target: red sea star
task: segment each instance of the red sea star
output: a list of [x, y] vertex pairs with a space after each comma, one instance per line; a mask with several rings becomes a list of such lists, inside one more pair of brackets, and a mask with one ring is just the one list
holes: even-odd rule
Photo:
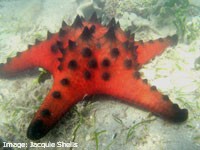
[[147, 80], [142, 80], [138, 71], [142, 65], [146, 63], [156, 56], [160, 54], [169, 46], [177, 44], [177, 35], [165, 38], [162, 38], [144, 43], [141, 41], [134, 41], [134, 36], [130, 36], [129, 32], [122, 32], [118, 22], [117, 24], [113, 18], [107, 26], [104, 26], [100, 24], [95, 12], [88, 22], [78, 16], [76, 18], [73, 24], [70, 26], [63, 22], [62, 27], [58, 33], [54, 34], [48, 33], [47, 40], [42, 42], [36, 40], [36, 46], [29, 46], [28, 50], [17, 54], [17, 56], [11, 59], [5, 64], [0, 64], [0, 76], [3, 77], [13, 76], [17, 73], [26, 69], [30, 69], [36, 67], [41, 67], [47, 70], [53, 75], [54, 81], [52, 88], [39, 109], [36, 113], [28, 129], [27, 136], [33, 140], [39, 139], [44, 136], [71, 107], [81, 100], [86, 95], [103, 94], [110, 95], [128, 103], [136, 105], [162, 117], [174, 122], [182, 122], [186, 120], [188, 116], [188, 111], [185, 109], [180, 109], [177, 104], [173, 104], [167, 96], [160, 93], [155, 86], [148, 85]]

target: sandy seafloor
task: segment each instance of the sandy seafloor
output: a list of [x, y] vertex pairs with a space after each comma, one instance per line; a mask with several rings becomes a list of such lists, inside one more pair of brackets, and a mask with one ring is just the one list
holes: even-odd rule
[[[110, 97], [102, 96], [98, 96], [91, 98], [89, 104], [81, 103], [77, 104], [77, 109], [64, 117], [43, 139], [34, 142], [44, 143], [61, 141], [66, 142], [74, 141], [78, 143], [78, 148], [72, 149], [85, 150], [153, 150], [200, 150], [200, 69], [194, 67], [194, 62], [200, 55], [200, 40], [199, 36], [189, 42], [186, 40], [180, 40], [177, 46], [167, 49], [161, 56], [156, 58], [139, 71], [143, 74], [142, 78], [147, 78], [150, 85], [156, 85], [159, 90], [165, 94], [168, 94], [172, 101], [179, 104], [181, 108], [187, 108], [189, 112], [189, 117], [187, 121], [181, 124], [176, 124], [170, 123], [147, 112], [132, 106], [121, 103]], [[152, 5], [143, 7], [142, 1], [146, 5], [146, 0], [140, 1], [134, 0], [129, 3], [130, 0], [121, 1], [117, 0], [108, 1], [102, 0], [101, 3], [97, 0], [92, 2], [88, 1], [62, 0], [0, 0], [0, 63], [5, 63], [7, 57], [14, 57], [16, 53], [27, 49], [27, 44], [33, 44], [36, 38], [45, 39], [48, 30], [55, 33], [59, 30], [63, 19], [70, 25], [77, 14], [88, 15], [94, 10], [104, 17], [104, 22], [106, 22], [106, 18], [117, 17], [121, 24], [122, 28], [128, 28], [132, 29], [140, 27], [136, 32], [136, 40], [149, 40], [174, 34], [176, 29], [173, 23], [160, 26], [155, 21], [154, 15], [150, 14], [151, 19], [140, 16], [137, 12], [141, 12], [148, 7], [153, 9]], [[11, 79], [0, 79], [0, 142], [30, 143], [32, 141], [26, 138], [26, 130], [34, 114], [51, 87], [52, 79], [47, 80], [41, 84], [37, 83], [38, 75], [23, 74], [22, 76]], [[197, 25], [195, 33], [200, 34], [200, 18], [199, 14], [195, 13], [188, 16], [187, 25], [193, 24]], [[118, 4], [124, 3], [123, 8], [128, 11], [119, 12]], [[192, 5], [200, 6], [199, 1], [192, 0]], [[137, 8], [137, 11], [131, 8], [131, 4]], [[26, 149], [44, 149], [42, 148], [23, 148]], [[56, 148], [58, 149], [67, 149], [65, 148]]]

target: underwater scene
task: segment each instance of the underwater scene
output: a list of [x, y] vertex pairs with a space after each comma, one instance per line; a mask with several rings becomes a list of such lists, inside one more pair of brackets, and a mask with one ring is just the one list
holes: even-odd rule
[[161, 150], [200, 150], [200, 0], [194, 0], [28, 0], [0, 0], [0, 149], [7, 150], [23, 149], [28, 150], [41, 150], [45, 149], [54, 150]]

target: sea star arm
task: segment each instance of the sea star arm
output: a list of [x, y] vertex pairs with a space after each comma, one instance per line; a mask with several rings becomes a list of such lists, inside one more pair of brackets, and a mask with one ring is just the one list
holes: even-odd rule
[[8, 59], [6, 64], [0, 64], [0, 76], [4, 76], [6, 77], [13, 76], [17, 73], [25, 70], [30, 69], [37, 67], [41, 67], [47, 70], [52, 73], [53, 72], [53, 68], [57, 68], [57, 67], [59, 64], [58, 58], [62, 57], [62, 55], [60, 51], [59, 50], [57, 42], [57, 34], [53, 35], [51, 35], [51, 38], [46, 40], [46, 41], [41, 42], [37, 41], [35, 46], [29, 46], [28, 50], [27, 50], [23, 52], [19, 52], [16, 57], [9, 59], [11, 58]]
[[27, 135], [27, 137], [33, 140], [36, 140], [41, 138], [46, 135], [51, 128], [57, 123], [64, 114], [80, 100], [84, 97], [84, 93], [80, 91], [77, 91], [77, 88], [73, 87], [73, 85], [69, 86], [69, 84], [71, 84], [68, 80], [64, 78], [61, 80], [57, 80], [57, 78], [56, 78], [53, 85], [52, 89], [51, 89], [43, 102], [38, 110], [35, 114], [28, 128]]
[[[177, 104], [173, 104], [168, 97], [169, 96], [163, 95], [157, 90], [155, 86], [152, 86], [148, 85], [147, 80], [143, 80], [139, 78], [139, 73], [137, 72], [133, 73], [133, 74], [129, 72], [123, 72], [123, 74], [121, 74], [117, 77], [113, 76], [109, 81], [113, 83], [112, 84], [106, 85], [106, 83], [102, 84], [104, 85], [103, 93], [105, 93], [109, 95], [111, 95], [121, 100], [130, 104], [133, 104], [162, 117], [169, 120], [173, 122], [181, 122], [186, 120], [188, 116], [188, 113], [186, 109], [180, 109], [178, 105]], [[123, 79], [119, 80], [120, 76], [121, 78], [123, 75]]]
[[156, 56], [161, 54], [165, 49], [171, 45], [171, 46], [176, 45], [178, 39], [177, 35], [172, 35], [174, 36], [169, 36], [166, 38], [162, 38], [152, 41], [153, 40], [144, 43], [142, 42], [135, 42], [135, 44], [137, 47], [137, 60], [138, 64], [142, 65], [147, 63], [148, 62]]

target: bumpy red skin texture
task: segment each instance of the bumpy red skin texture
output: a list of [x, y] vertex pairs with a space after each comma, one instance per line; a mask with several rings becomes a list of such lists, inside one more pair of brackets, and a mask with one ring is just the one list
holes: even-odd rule
[[[168, 46], [173, 45], [177, 42], [177, 37], [175, 36], [165, 38], [147, 42], [135, 42], [134, 37], [128, 36], [114, 23], [110, 28], [114, 29], [114, 33], [110, 36], [106, 36], [109, 28], [96, 22], [88, 22], [84, 21], [73, 26], [63, 26], [61, 32], [52, 35], [49, 39], [40, 43], [21, 53], [5, 64], [2, 64], [0, 68], [0, 76], [15, 76], [15, 74], [24, 70], [36, 67], [41, 67], [49, 71], [53, 76], [54, 81], [53, 86], [44, 101], [35, 115], [28, 129], [27, 135], [30, 139], [35, 140], [44, 136], [57, 122], [73, 105], [82, 100], [85, 95], [104, 94], [110, 95], [130, 104], [134, 104], [155, 114], [172, 121], [177, 122], [181, 122], [187, 120], [188, 113], [186, 109], [180, 109], [177, 104], [173, 104], [167, 97], [162, 95], [155, 87], [151, 87], [150, 85], [140, 78], [138, 71], [141, 66], [149, 61], [156, 56], [161, 54]], [[83, 35], [85, 27], [92, 28], [95, 30], [91, 32], [91, 36]], [[83, 57], [83, 48], [89, 48], [92, 52], [90, 56]], [[97, 61], [96, 66], [91, 67], [87, 64], [93, 59]], [[119, 52], [118, 54], [114, 54], [110, 51], [114, 48], [118, 48]], [[103, 59], [108, 59], [110, 64], [102, 65]], [[53, 49], [52, 45], [58, 46], [58, 43], [62, 43], [61, 48]], [[71, 60], [75, 60], [77, 64], [69, 66]], [[74, 41], [76, 45], [69, 45], [69, 40]], [[69, 82], [62, 82], [63, 79], [67, 79]], [[128, 59], [129, 63], [124, 62]], [[87, 69], [88, 73], [84, 73]], [[124, 44], [128, 41], [129, 44]], [[87, 51], [85, 54], [88, 55]]]

